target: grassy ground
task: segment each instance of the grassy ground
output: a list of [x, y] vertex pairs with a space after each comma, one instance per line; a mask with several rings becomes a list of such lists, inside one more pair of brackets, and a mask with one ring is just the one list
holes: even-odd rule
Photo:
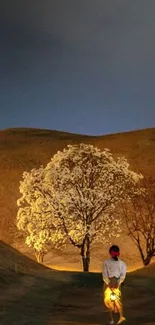
[[[102, 280], [100, 274], [86, 274], [74, 272], [61, 272], [44, 269], [45, 270], [37, 270], [35, 274], [31, 275], [26, 274], [18, 279], [18, 285], [12, 281], [9, 285], [1, 290], [0, 301], [0, 324], [3, 325], [86, 325], [90, 324], [97, 325], [107, 324], [108, 319], [108, 315], [104, 312], [102, 300]], [[124, 302], [125, 314], [127, 318], [127, 324], [132, 325], [155, 325], [155, 273], [150, 269], [145, 272], [129, 274], [122, 289], [123, 298]]]

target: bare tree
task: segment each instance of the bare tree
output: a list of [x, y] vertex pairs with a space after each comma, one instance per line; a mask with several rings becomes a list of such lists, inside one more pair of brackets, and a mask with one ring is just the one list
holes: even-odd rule
[[143, 193], [139, 195], [137, 194], [131, 196], [131, 201], [128, 203], [123, 203], [122, 208], [128, 232], [128, 234], [137, 247], [139, 251], [144, 266], [148, 265], [153, 257], [155, 256], [155, 182], [152, 178], [147, 178], [142, 181], [142, 186], [144, 189]]

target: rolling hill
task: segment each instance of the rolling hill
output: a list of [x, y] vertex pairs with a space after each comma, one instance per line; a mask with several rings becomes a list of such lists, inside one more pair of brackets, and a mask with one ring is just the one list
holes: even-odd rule
[[0, 285], [1, 289], [2, 287], [10, 284], [16, 282], [14, 283], [19, 282], [21, 276], [26, 275], [31, 275], [35, 274], [39, 271], [43, 271], [48, 269], [46, 267], [25, 256], [15, 249], [2, 241], [0, 241]]
[[[128, 160], [134, 170], [148, 176], [154, 176], [155, 156], [155, 128], [123, 133], [104, 136], [86, 136], [56, 131], [34, 129], [18, 128], [16, 129], [9, 129], [0, 131], [0, 200], [1, 204], [0, 215], [0, 239], [12, 245], [16, 240], [16, 232], [15, 221], [17, 209], [16, 204], [17, 198], [19, 198], [19, 183], [22, 177], [22, 173], [26, 170], [28, 171], [35, 167], [47, 164], [52, 156], [59, 150], [61, 150], [69, 144], [80, 143], [88, 143], [98, 147], [101, 149], [108, 148], [110, 149], [114, 156], [125, 156]], [[99, 260], [103, 258], [103, 248], [99, 247], [97, 255], [95, 249], [94, 254], [96, 259], [94, 263], [100, 268]], [[124, 240], [124, 238], [119, 240], [119, 244], [122, 245], [122, 253], [126, 255], [128, 245], [130, 240]], [[128, 253], [128, 259], [132, 268], [135, 265], [131, 262], [132, 258], [132, 252], [130, 257]], [[75, 267], [77, 268], [79, 261], [78, 256], [77, 259], [75, 257]], [[138, 259], [138, 252], [135, 250], [136, 258]], [[55, 264], [55, 260], [53, 258], [53, 264]], [[62, 263], [60, 266], [63, 264], [62, 257], [61, 258]], [[51, 264], [49, 260], [47, 264]], [[70, 266], [70, 262], [68, 259], [68, 263]], [[138, 260], [135, 262], [139, 264]], [[57, 260], [56, 264], [59, 264]]]

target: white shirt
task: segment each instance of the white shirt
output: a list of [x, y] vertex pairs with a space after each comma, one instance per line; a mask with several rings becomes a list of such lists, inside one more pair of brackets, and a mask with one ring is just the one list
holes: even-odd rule
[[110, 281], [108, 280], [113, 277], [115, 277], [119, 279], [119, 283], [122, 283], [124, 280], [126, 276], [126, 265], [122, 260], [118, 259], [118, 261], [116, 261], [112, 258], [110, 258], [106, 260], [105, 261], [103, 264], [103, 270], [102, 272], [103, 280], [107, 285]]

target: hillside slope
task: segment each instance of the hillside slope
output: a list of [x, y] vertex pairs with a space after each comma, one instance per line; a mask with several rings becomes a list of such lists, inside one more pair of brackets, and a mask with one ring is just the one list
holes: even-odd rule
[[38, 271], [43, 271], [48, 270], [47, 268], [42, 265], [37, 263], [31, 259], [23, 255], [18, 251], [4, 242], [0, 241], [0, 287], [7, 285], [15, 281], [19, 281], [20, 276], [25, 275], [32, 274], [30, 275], [34, 274]]
[[153, 263], [149, 265], [138, 269], [131, 272], [130, 274], [131, 276], [135, 276], [140, 278], [141, 277], [155, 277], [155, 262], [153, 262]]
[[61, 150], [69, 144], [80, 143], [82, 142], [92, 144], [100, 148], [100, 149], [109, 148], [115, 156], [125, 156], [135, 171], [140, 172], [145, 175], [154, 175], [155, 155], [155, 128], [151, 129], [147, 129], [131, 132], [96, 137], [85, 136], [56, 131], [32, 129], [24, 129], [11, 129], [0, 131], [0, 200], [1, 204], [0, 215], [0, 239], [1, 239], [9, 243], [13, 243], [16, 231], [15, 226], [15, 220], [17, 211], [16, 202], [19, 195], [19, 182], [22, 177], [22, 173], [26, 170], [31, 170], [32, 168], [47, 164], [52, 156], [59, 150]]

